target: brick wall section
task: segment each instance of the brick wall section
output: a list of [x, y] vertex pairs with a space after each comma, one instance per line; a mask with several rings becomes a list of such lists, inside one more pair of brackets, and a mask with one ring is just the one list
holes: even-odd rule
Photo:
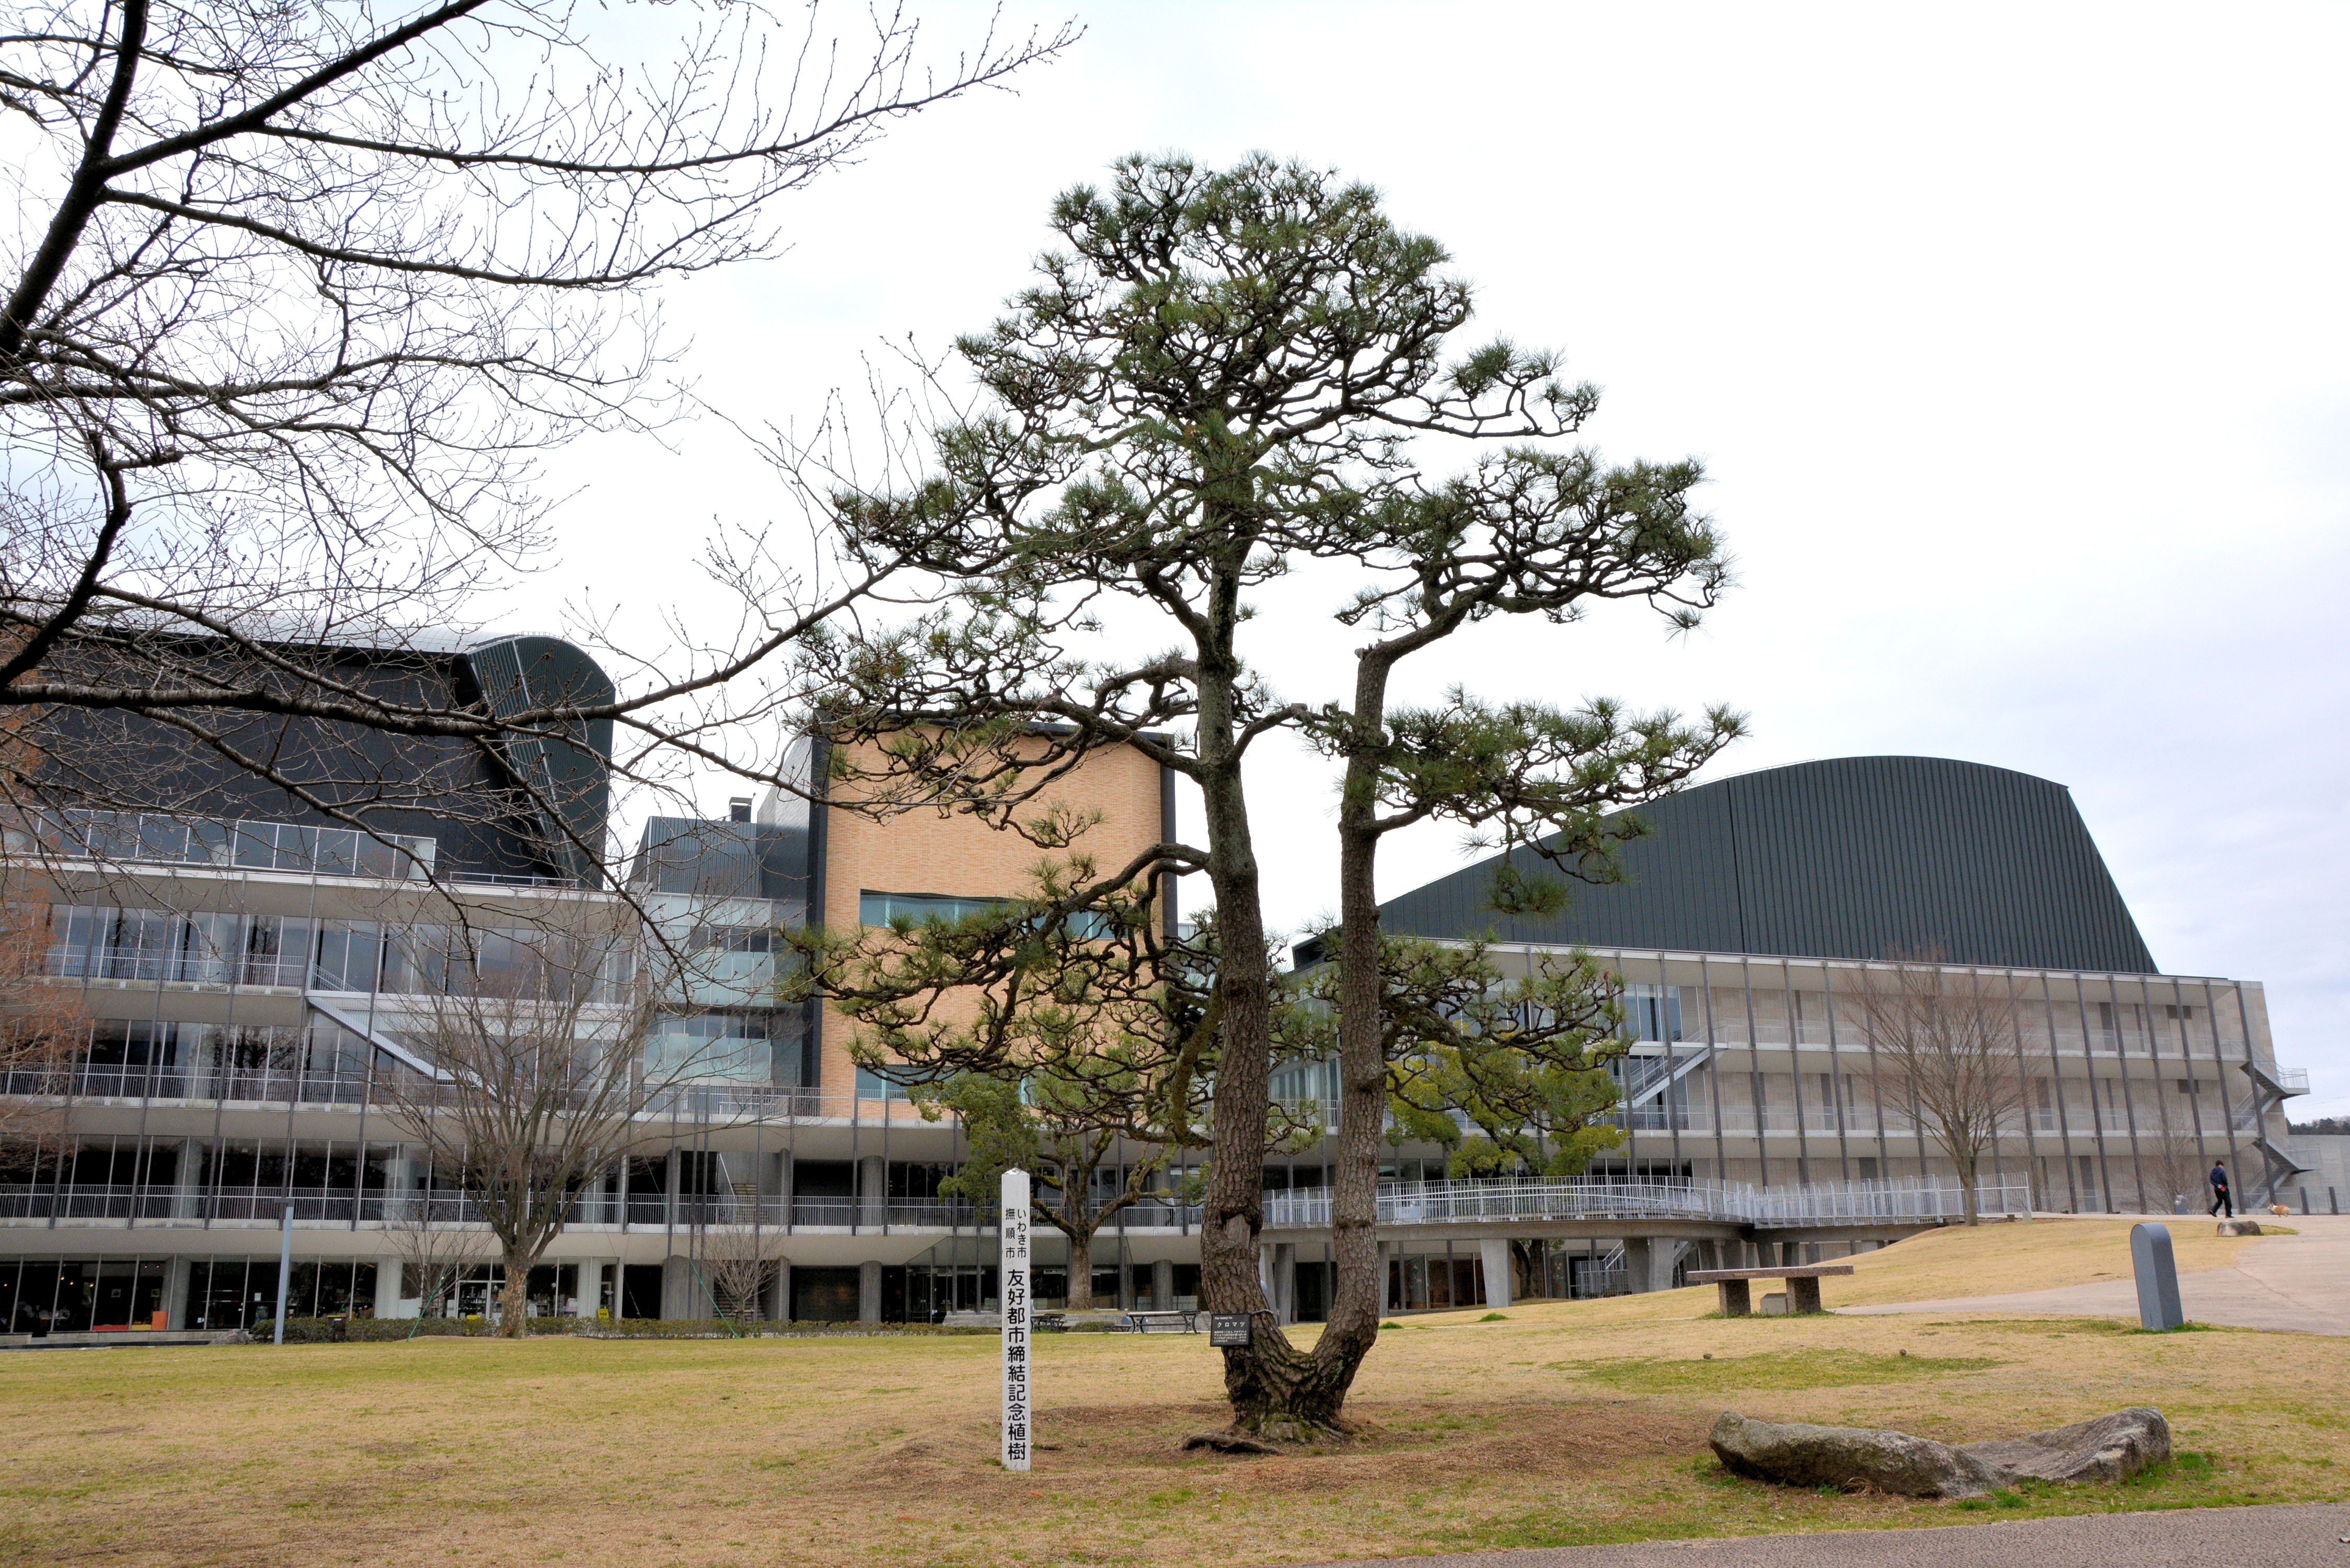
[[[1014, 831], [993, 829], [972, 816], [916, 809], [880, 822], [847, 810], [830, 810], [827, 825], [824, 922], [833, 929], [847, 930], [858, 923], [860, 894], [865, 890], [971, 897], [1022, 897], [1034, 890], [1035, 867], [1051, 856]], [[1106, 875], [1160, 841], [1162, 771], [1155, 762], [1128, 748], [1095, 753], [1058, 784], [1035, 811], [1053, 802], [1102, 814], [1102, 820], [1078, 841]], [[855, 1025], [827, 1010], [823, 1023], [821, 1082], [827, 1095], [845, 1092], [855, 1079], [846, 1046]]]

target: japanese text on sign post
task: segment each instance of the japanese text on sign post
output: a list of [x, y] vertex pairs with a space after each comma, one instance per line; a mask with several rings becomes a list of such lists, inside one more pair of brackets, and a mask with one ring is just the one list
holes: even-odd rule
[[1025, 1171], [1009, 1170], [1003, 1175], [1000, 1199], [1000, 1281], [1003, 1347], [1003, 1398], [1002, 1463], [1007, 1470], [1025, 1472], [1030, 1469], [1032, 1406], [1031, 1359], [1033, 1305], [1031, 1295], [1030, 1177]]

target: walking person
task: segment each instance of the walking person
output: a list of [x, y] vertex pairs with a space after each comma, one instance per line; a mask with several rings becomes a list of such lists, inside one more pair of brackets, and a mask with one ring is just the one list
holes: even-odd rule
[[2224, 1210], [2226, 1218], [2232, 1219], [2233, 1214], [2229, 1176], [2223, 1163], [2215, 1162], [2208, 1179], [2214, 1196], [2209, 1211], [2216, 1217]]

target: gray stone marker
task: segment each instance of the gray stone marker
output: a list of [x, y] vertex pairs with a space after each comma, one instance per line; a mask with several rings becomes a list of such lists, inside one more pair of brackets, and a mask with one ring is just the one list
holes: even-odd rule
[[2167, 1226], [2158, 1223], [2139, 1223], [2133, 1226], [2131, 1239], [2134, 1272], [2142, 1327], [2150, 1331], [2167, 1331], [2181, 1327], [2185, 1322], [2178, 1287], [2172, 1241]]

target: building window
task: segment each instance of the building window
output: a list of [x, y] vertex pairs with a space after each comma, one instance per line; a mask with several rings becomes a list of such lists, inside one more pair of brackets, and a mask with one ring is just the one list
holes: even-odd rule
[[907, 1086], [863, 1066], [858, 1066], [855, 1076], [856, 1097], [861, 1100], [904, 1101], [910, 1098]]
[[764, 1014], [712, 1013], [662, 1019], [647, 1040], [647, 1071], [658, 1076], [769, 1081], [776, 1078], [772, 1020]]
[[386, 879], [422, 878], [433, 868], [438, 844], [430, 836], [362, 833], [355, 829], [252, 820], [184, 819], [158, 815], [77, 810], [64, 813], [49, 826], [50, 836], [66, 853], [82, 853], [101, 860], [222, 866]]
[[859, 919], [866, 926], [890, 926], [902, 919], [917, 924], [949, 924], [993, 912], [1013, 901], [1003, 898], [972, 898], [920, 893], [895, 893], [865, 889], [860, 894]]
[[[991, 914], [1019, 901], [1012, 898], [991, 897], [968, 897], [920, 893], [900, 893], [865, 889], [860, 892], [859, 920], [868, 927], [893, 926], [903, 920], [911, 924], [951, 924]], [[1107, 938], [1111, 934], [1107, 917], [1097, 911], [1082, 911], [1070, 918], [1069, 933], [1081, 940]]]
[[1625, 1037], [1636, 1041], [1675, 1042], [1682, 1039], [1680, 1002], [1678, 987], [1635, 983], [1625, 985], [1620, 998], [1625, 1018], [1619, 1033]]
[[688, 949], [696, 951], [716, 950], [730, 953], [764, 954], [774, 950], [775, 934], [770, 927], [695, 924], [689, 936]]

